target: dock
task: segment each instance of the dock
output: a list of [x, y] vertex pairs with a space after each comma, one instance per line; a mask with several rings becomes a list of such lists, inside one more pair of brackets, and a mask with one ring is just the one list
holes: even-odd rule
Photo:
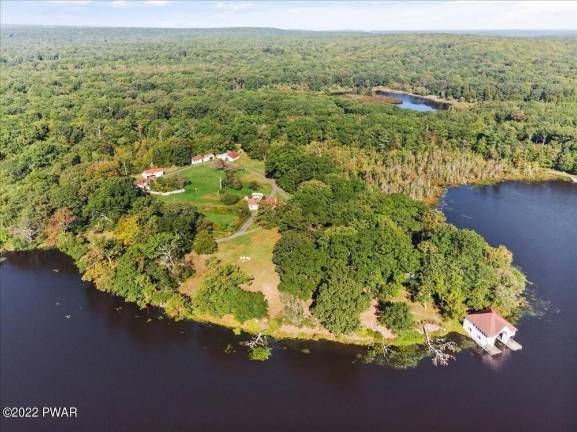
[[484, 349], [486, 352], [492, 356], [494, 356], [502, 353], [502, 351], [495, 346], [493, 345], [485, 344], [483, 345], [479, 343], [477, 343], [480, 347]]
[[511, 338], [510, 338], [505, 342], [501, 341], [505, 346], [513, 351], [518, 351], [522, 349], [522, 345], [518, 343], [518, 342]]

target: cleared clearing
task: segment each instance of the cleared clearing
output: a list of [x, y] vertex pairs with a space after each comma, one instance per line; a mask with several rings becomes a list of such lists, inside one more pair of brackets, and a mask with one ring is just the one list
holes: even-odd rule
[[[269, 305], [269, 317], [274, 318], [280, 316], [283, 310], [278, 287], [280, 280], [272, 261], [273, 249], [280, 236], [277, 230], [267, 230], [261, 229], [221, 244], [217, 252], [211, 255], [226, 264], [233, 264], [239, 266], [241, 270], [253, 277], [252, 283], [245, 289], [251, 291], [263, 293]], [[184, 283], [180, 291], [192, 296], [200, 285], [208, 270], [206, 262], [209, 257], [191, 254], [190, 258], [196, 271], [195, 275]]]
[[[187, 178], [191, 183], [184, 188], [186, 192], [159, 198], [165, 201], [186, 203], [196, 206], [215, 226], [217, 236], [229, 234], [241, 223], [239, 216], [239, 209], [237, 205], [225, 205], [220, 200], [220, 183], [225, 174], [224, 170], [214, 169], [214, 162], [208, 162], [204, 164], [169, 170], [166, 175], [179, 175]], [[250, 196], [252, 190], [248, 187], [251, 182], [259, 183], [258, 191], [268, 195], [272, 192], [272, 186], [254, 173], [243, 169], [238, 165], [232, 163], [228, 166], [236, 166], [239, 170], [239, 177], [243, 185], [242, 189], [236, 190], [225, 187], [224, 192], [241, 197]], [[264, 162], [254, 161], [243, 155], [243, 163], [258, 170], [264, 170]]]

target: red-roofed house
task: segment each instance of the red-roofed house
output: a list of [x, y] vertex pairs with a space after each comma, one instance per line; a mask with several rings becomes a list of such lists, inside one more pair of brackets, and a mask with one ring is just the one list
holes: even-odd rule
[[259, 204], [257, 200], [252, 198], [249, 198], [248, 201], [248, 206], [249, 210], [253, 211], [257, 211], [259, 207]]
[[237, 160], [240, 158], [240, 154], [238, 152], [234, 151], [228, 151], [228, 152], [220, 154], [219, 154], [215, 157], [224, 161], [232, 162]]
[[277, 205], [277, 200], [275, 196], [268, 196], [265, 198], [265, 202], [272, 208], [275, 208]]
[[143, 171], [142, 175], [144, 179], [154, 179], [160, 177], [164, 175], [165, 171], [163, 168], [151, 168]]
[[135, 186], [144, 190], [148, 190], [149, 189], [148, 182], [146, 179], [137, 179], [133, 182]]
[[490, 310], [467, 315], [463, 322], [463, 327], [470, 337], [482, 347], [491, 353], [493, 352], [497, 353], [501, 351], [497, 350], [493, 350], [489, 347], [495, 347], [495, 342], [498, 340], [513, 349], [521, 349], [521, 346], [512, 339], [518, 329], [490, 308]]
[[207, 162], [214, 159], [215, 155], [211, 153], [205, 153], [207, 154], [194, 156], [191, 159], [191, 165], [201, 164], [202, 163]]

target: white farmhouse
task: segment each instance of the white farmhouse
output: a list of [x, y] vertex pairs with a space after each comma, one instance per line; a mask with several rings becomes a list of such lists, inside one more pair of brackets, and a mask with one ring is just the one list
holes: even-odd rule
[[165, 170], [162, 168], [150, 168], [152, 169], [144, 170], [142, 174], [142, 175], [144, 179], [153, 179], [164, 176]]
[[224, 161], [231, 162], [238, 160], [240, 158], [240, 154], [238, 152], [234, 151], [228, 151], [228, 152], [216, 155], [216, 158], [220, 159]]
[[257, 192], [252, 192], [251, 197], [253, 199], [257, 201], [261, 201], [263, 199], [264, 195], [263, 193]]
[[214, 159], [215, 157], [215, 155], [211, 153], [208, 153], [202, 156], [202, 160], [203, 162], [207, 162]]
[[501, 351], [495, 345], [497, 340], [513, 350], [518, 350], [522, 348], [513, 338], [517, 332], [517, 328], [510, 323], [493, 310], [490, 310], [482, 312], [470, 314], [466, 316], [463, 322], [463, 327], [468, 335], [480, 346], [492, 355], [499, 354]]
[[203, 163], [203, 157], [201, 156], [193, 156], [191, 159], [191, 165], [195, 165]]
[[259, 203], [256, 199], [250, 198], [247, 201], [248, 205], [248, 209], [251, 211], [257, 211], [259, 208]]

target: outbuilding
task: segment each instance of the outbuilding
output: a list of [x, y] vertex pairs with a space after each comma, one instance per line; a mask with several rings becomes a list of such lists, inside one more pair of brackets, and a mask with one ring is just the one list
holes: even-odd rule
[[250, 198], [248, 200], [248, 209], [252, 211], [257, 211], [259, 207], [259, 203], [256, 199]]
[[144, 190], [148, 190], [149, 189], [148, 182], [146, 179], [137, 179], [134, 181], [134, 185], [139, 188]]
[[266, 203], [272, 208], [276, 208], [277, 204], [277, 198], [274, 196], [267, 196], [265, 200]]
[[228, 152], [220, 154], [219, 154], [215, 157], [224, 161], [231, 162], [238, 160], [240, 158], [240, 154], [238, 152], [234, 151], [228, 151]]
[[251, 197], [253, 199], [258, 200], [256, 201], [261, 201], [263, 199], [264, 195], [263, 193], [257, 192], [252, 192]]
[[497, 340], [513, 350], [518, 350], [522, 348], [513, 338], [517, 332], [517, 328], [498, 314], [495, 310], [489, 309], [490, 310], [470, 314], [466, 316], [463, 322], [463, 327], [467, 334], [480, 346], [492, 355], [502, 352], [495, 346]]
[[215, 155], [211, 153], [208, 153], [202, 156], [202, 160], [203, 162], [207, 162], [214, 159], [215, 157]]
[[143, 178], [146, 179], [153, 179], [164, 176], [165, 170], [162, 168], [149, 168], [151, 169], [144, 170], [142, 174]]

